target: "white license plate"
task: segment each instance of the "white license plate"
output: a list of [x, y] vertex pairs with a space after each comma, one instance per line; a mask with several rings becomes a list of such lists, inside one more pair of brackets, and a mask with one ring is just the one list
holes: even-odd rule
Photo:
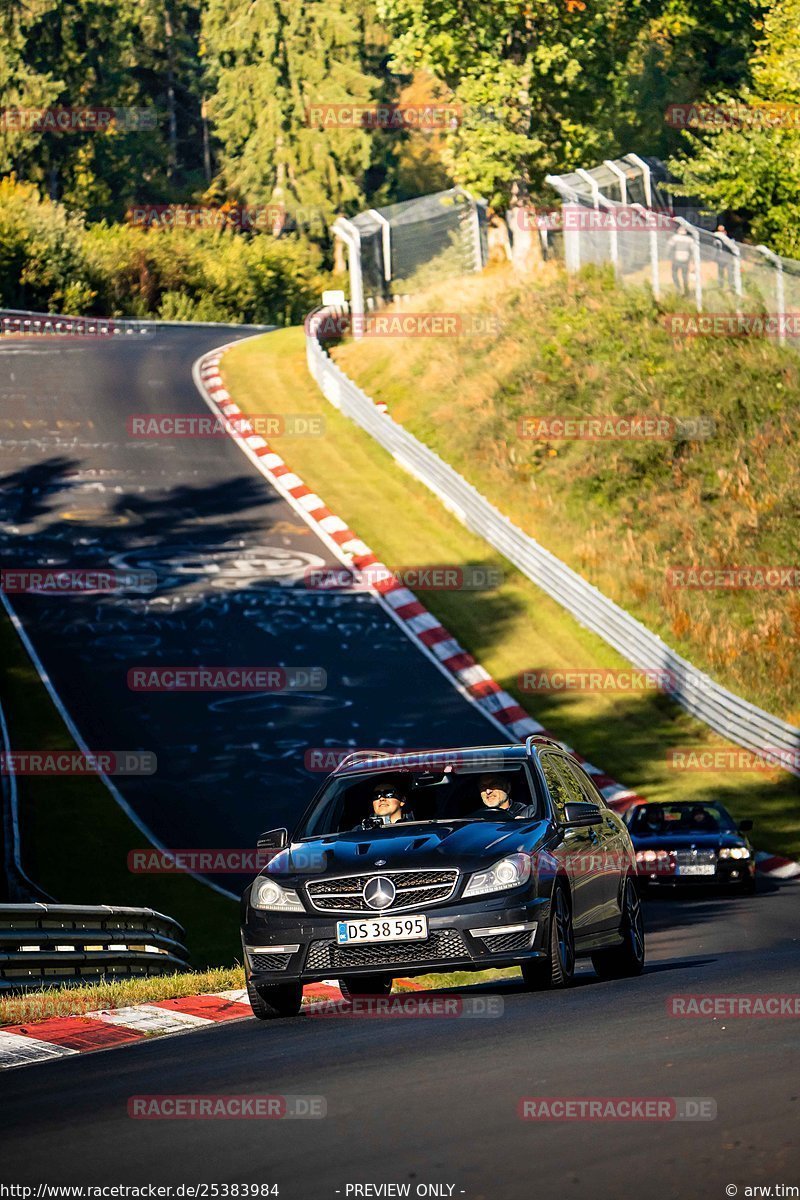
[[428, 935], [428, 925], [426, 916], [401, 917], [397, 916], [369, 920], [347, 921], [338, 921], [336, 933], [337, 944], [345, 944], [383, 942], [426, 939]]
[[695, 864], [693, 865], [678, 866], [675, 873], [681, 875], [703, 876], [714, 875], [716, 871], [715, 864]]

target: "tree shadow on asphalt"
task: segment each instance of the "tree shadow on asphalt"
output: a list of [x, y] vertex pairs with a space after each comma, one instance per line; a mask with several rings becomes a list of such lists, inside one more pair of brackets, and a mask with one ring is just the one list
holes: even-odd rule
[[[467, 707], [443, 679], [420, 701], [418, 676], [422, 669], [435, 673], [370, 594], [329, 593], [306, 586], [307, 564], [330, 560], [313, 533], [260, 476], [249, 472], [208, 485], [164, 484], [146, 492], [115, 483], [114, 472], [88, 472], [79, 455], [58, 454], [0, 477], [0, 565], [5, 569], [153, 571], [158, 582], [154, 593], [12, 594], [8, 597], [44, 656], [55, 683], [89, 745], [147, 746], [151, 736], [159, 749], [159, 776], [126, 779], [120, 788], [149, 827], [155, 803], [160, 807], [155, 819], [169, 845], [250, 846], [265, 827], [288, 822], [287, 811], [302, 811], [324, 776], [304, 766], [303, 751], [314, 745], [384, 746], [394, 734], [398, 747], [443, 744], [430, 730], [453, 730], [449, 744], [466, 740], [457, 718]], [[303, 643], [311, 661], [330, 666], [332, 690], [303, 700], [301, 693], [217, 697], [128, 694], [126, 672], [132, 666], [270, 665], [251, 661], [255, 653], [282, 663]], [[188, 828], [181, 814], [190, 804], [197, 814], [228, 811], [226, 836], [217, 830], [205, 841], [202, 824]], [[484, 717], [467, 709], [464, 727], [485, 729], [485, 742], [500, 740]], [[391, 688], [386, 689], [381, 667], [381, 645], [393, 664]], [[240, 891], [250, 876], [217, 878], [226, 890]], [[260, 794], [270, 798], [256, 818], [250, 812]], [[381, 703], [396, 718], [397, 729], [389, 729]], [[200, 713], [213, 710], [203, 725], [191, 725]], [[501, 623], [504, 614], [494, 605], [490, 620]]]

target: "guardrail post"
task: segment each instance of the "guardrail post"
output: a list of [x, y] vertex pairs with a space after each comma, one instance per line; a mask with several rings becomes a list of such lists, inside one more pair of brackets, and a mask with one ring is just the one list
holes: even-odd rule
[[[609, 246], [610, 258], [614, 269], [615, 275], [619, 276], [620, 273], [619, 262], [618, 232], [615, 224], [612, 220], [611, 228], [609, 230]], [[605, 211], [613, 213], [615, 207], [609, 201], [605, 200], [603, 204]]]
[[631, 153], [626, 156], [627, 160], [638, 167], [642, 173], [646, 206], [652, 209], [653, 205], [652, 200], [652, 180], [650, 168], [644, 160], [636, 154]]
[[657, 218], [654, 222], [650, 210], [638, 203], [632, 206], [643, 214], [643, 218], [648, 226], [648, 236], [652, 290], [655, 298], [659, 298], [661, 293], [660, 284], [660, 262], [659, 255]]
[[383, 268], [384, 280], [389, 284], [392, 278], [391, 239], [391, 226], [389, 220], [375, 209], [370, 209], [368, 213], [375, 218], [382, 227], [382, 246]]
[[695, 273], [695, 296], [696, 308], [698, 312], [703, 312], [703, 293], [701, 273], [702, 262], [700, 248], [699, 230], [684, 218], [674, 217], [675, 222], [685, 228], [692, 238]]
[[778, 338], [780, 343], [784, 343], [786, 339], [784, 313], [785, 315], [785, 287], [782, 261], [780, 257], [764, 245], [759, 244], [755, 247], [772, 265], [776, 272], [776, 294], [778, 325]]
[[350, 313], [357, 319], [352, 322], [353, 337], [358, 340], [362, 335], [362, 321], [358, 318], [363, 318], [364, 310], [363, 278], [361, 266], [361, 244], [359, 231], [355, 225], [341, 216], [335, 222], [332, 228], [335, 235], [340, 237], [348, 247], [348, 260], [350, 283]]
[[620, 203], [627, 206], [627, 178], [624, 172], [617, 165], [613, 160], [603, 160], [603, 165], [607, 167], [619, 180], [620, 190]]

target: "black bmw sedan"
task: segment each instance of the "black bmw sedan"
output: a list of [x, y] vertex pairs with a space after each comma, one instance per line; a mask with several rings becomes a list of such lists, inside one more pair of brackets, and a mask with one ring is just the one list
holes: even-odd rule
[[248, 991], [255, 1016], [264, 1019], [299, 1012], [303, 983], [336, 977], [346, 996], [388, 994], [395, 975], [519, 966], [529, 988], [558, 988], [571, 984], [577, 956], [589, 956], [600, 977], [615, 978], [640, 974], [644, 966], [645, 943], [633, 847], [625, 824], [606, 804], [576, 760], [547, 738], [532, 736], [524, 744], [402, 754], [357, 753], [344, 760], [319, 790], [294, 830], [271, 830], [258, 843], [273, 855], [242, 897], [242, 936]]
[[637, 868], [640, 882], [646, 885], [724, 885], [740, 891], [751, 892], [755, 890], [755, 854], [746, 834], [752, 827], [752, 820], [744, 820], [737, 825], [728, 811], [719, 802], [643, 803], [629, 810], [626, 819], [636, 853]]

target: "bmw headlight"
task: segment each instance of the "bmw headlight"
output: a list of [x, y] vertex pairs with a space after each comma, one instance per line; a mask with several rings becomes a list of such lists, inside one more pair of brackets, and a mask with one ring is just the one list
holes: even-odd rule
[[750, 858], [750, 851], [747, 847], [741, 846], [736, 846], [732, 847], [722, 847], [719, 852], [719, 857], [725, 859], [735, 859], [740, 860]]
[[250, 903], [254, 909], [288, 912], [303, 912], [304, 908], [298, 895], [295, 891], [283, 887], [274, 880], [261, 878], [251, 888]]
[[672, 874], [675, 870], [675, 861], [674, 852], [660, 848], [656, 849], [637, 850], [635, 855], [638, 868], [641, 868], [640, 873], [661, 874]]
[[531, 860], [529, 855], [517, 853], [500, 860], [487, 870], [474, 873], [471, 877], [464, 892], [464, 898], [513, 889], [527, 882], [531, 875]]

